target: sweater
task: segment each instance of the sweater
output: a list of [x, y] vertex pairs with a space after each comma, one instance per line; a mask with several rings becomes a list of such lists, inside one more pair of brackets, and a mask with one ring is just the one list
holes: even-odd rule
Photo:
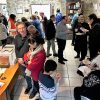
[[40, 96], [40, 98], [43, 100], [55, 100], [56, 98], [58, 88], [59, 84], [60, 83], [56, 83], [55, 85], [55, 82], [53, 78], [49, 75], [48, 75], [41, 73], [40, 72], [39, 79], [39, 86], [40, 90], [39, 88]]
[[68, 28], [66, 24], [65, 25], [62, 21], [58, 23], [56, 29], [56, 38], [66, 40], [67, 38], [67, 33], [66, 32]]

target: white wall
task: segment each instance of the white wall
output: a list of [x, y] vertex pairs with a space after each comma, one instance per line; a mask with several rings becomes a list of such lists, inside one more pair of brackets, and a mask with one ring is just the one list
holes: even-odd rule
[[43, 12], [45, 16], [49, 19], [50, 17], [50, 4], [41, 5], [37, 4], [33, 5], [31, 5], [31, 10], [33, 15], [36, 10], [38, 13], [38, 14], [42, 12]]
[[0, 3], [5, 4], [6, 4], [6, 0], [0, 0]]

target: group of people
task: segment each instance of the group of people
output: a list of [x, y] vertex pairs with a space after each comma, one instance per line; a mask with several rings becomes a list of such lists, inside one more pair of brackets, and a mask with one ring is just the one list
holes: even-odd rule
[[[74, 90], [74, 96], [75, 100], [81, 100], [81, 96], [87, 97], [88, 99], [93, 100], [99, 100], [100, 98], [99, 92], [100, 92], [100, 61], [100, 55], [98, 54], [100, 51], [100, 19], [94, 14], [90, 14], [88, 17], [88, 22], [85, 21], [85, 18], [81, 11], [81, 9], [79, 9], [77, 14], [75, 14], [72, 20], [72, 22], [73, 36], [72, 44], [74, 47], [75, 52], [76, 50], [77, 56], [76, 54], [75, 58], [80, 58], [79, 60], [81, 61], [79, 67], [77, 71], [78, 74], [84, 77], [82, 85], [79, 87], [75, 87]], [[89, 49], [90, 58], [86, 59], [87, 53], [88, 47]]]
[[[21, 73], [24, 77], [27, 83], [27, 86], [24, 93], [27, 94], [32, 90], [29, 96], [30, 99], [36, 96], [37, 93], [41, 94], [40, 95], [40, 100], [54, 100], [56, 97], [57, 91], [54, 79], [50, 76], [51, 74], [55, 72], [55, 77], [58, 83], [62, 75], [56, 72], [57, 66], [56, 62], [52, 60], [47, 60], [46, 62], [46, 54], [43, 46], [44, 42], [44, 40], [40, 34], [37, 30], [33, 25], [28, 26], [28, 30], [30, 34], [27, 34], [27, 32], [25, 24], [23, 22], [19, 22], [16, 24], [16, 28], [18, 33], [15, 38], [14, 41], [15, 46], [15, 50], [19, 65]], [[44, 92], [46, 93], [43, 93]]]
[[91, 60], [95, 57], [96, 57], [97, 54], [100, 48], [100, 43], [99, 45], [100, 39], [99, 40], [100, 36], [100, 33], [99, 35], [100, 31], [100, 21], [95, 14], [90, 14], [88, 17], [88, 22], [85, 21], [85, 17], [80, 10], [80, 8], [77, 15], [77, 17], [73, 17], [72, 24], [73, 32], [73, 36], [72, 45], [74, 45], [74, 49], [77, 53], [78, 54], [74, 57], [76, 58], [80, 58], [80, 62], [81, 61], [86, 58], [88, 48], [86, 47], [89, 47], [90, 58]]
[[[12, 42], [15, 46], [15, 51], [16, 55], [19, 65], [21, 75], [23, 75], [26, 81], [27, 85], [27, 86], [24, 93], [28, 94], [32, 88], [32, 90], [29, 96], [30, 99], [36, 96], [37, 93], [41, 94], [40, 95], [39, 99], [36, 100], [56, 100], [56, 96], [60, 78], [61, 80], [61, 74], [56, 71], [57, 67], [57, 63], [56, 62], [52, 60], [47, 60], [46, 62], [46, 57], [47, 57], [51, 56], [50, 52], [50, 48], [52, 44], [53, 56], [58, 57], [58, 62], [62, 64], [66, 64], [63, 62], [68, 60], [64, 58], [64, 57], [63, 53], [66, 46], [66, 42], [69, 31], [68, 27], [66, 25], [68, 22], [68, 17], [61, 14], [59, 8], [57, 11], [56, 17], [55, 15], [51, 15], [49, 21], [45, 16], [44, 18], [43, 25], [43, 29], [45, 34], [45, 39], [44, 38], [44, 36], [43, 32], [41, 28], [41, 23], [37, 16], [32, 14], [31, 19], [32, 21], [30, 22], [24, 17], [21, 18], [21, 22], [16, 22], [15, 24], [16, 19], [16, 15], [12, 14], [10, 16], [8, 22], [5, 21], [8, 21], [4, 19], [7, 19], [2, 15], [0, 18], [0, 40], [2, 41], [3, 47], [6, 43], [9, 36], [10, 40], [12, 39], [11, 44]], [[73, 35], [73, 39], [72, 44], [74, 45], [74, 49], [77, 53], [76, 57], [74, 58], [80, 58], [80, 61], [84, 60], [87, 54], [87, 44], [89, 44], [90, 58], [91, 62], [97, 55], [100, 48], [100, 33], [99, 35], [100, 29], [100, 25], [99, 20], [95, 14], [91, 14], [88, 16], [89, 20], [89, 24], [86, 22], [84, 17], [79, 8], [79, 13], [73, 17], [72, 22]], [[84, 77], [83, 85], [80, 87], [76, 87], [74, 90], [74, 94], [75, 100], [81, 100], [81, 95], [85, 96], [94, 100], [98, 100], [99, 95], [98, 93], [93, 95], [92, 90], [92, 89], [96, 91], [97, 88], [100, 88], [100, 84], [99, 80], [100, 80], [99, 74], [99, 70], [94, 70], [96, 71], [92, 71], [86, 76], [88, 77]], [[58, 51], [58, 53], [56, 52], [55, 47], [55, 39], [57, 39]], [[43, 44], [44, 44], [46, 39], [47, 43], [47, 53], [45, 50]], [[89, 37], [89, 40], [87, 40], [87, 37]], [[8, 28], [9, 31], [7, 31], [7, 26]], [[54, 74], [53, 78], [51, 75]], [[93, 78], [91, 81], [91, 77]], [[94, 81], [93, 79], [95, 79], [95, 83]], [[88, 82], [89, 80], [90, 84]], [[89, 88], [92, 87], [94, 88]]]

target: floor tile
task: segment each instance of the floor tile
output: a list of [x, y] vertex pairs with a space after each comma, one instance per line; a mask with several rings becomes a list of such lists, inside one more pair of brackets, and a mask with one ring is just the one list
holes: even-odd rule
[[57, 97], [57, 100], [72, 100], [72, 98], [70, 97]]
[[74, 86], [73, 87], [77, 86], [81, 86], [82, 84], [82, 80], [81, 82], [80, 78], [69, 78], [69, 82], [70, 86]]
[[60, 86], [69, 86], [69, 79], [67, 78], [62, 78], [60, 81]]
[[57, 95], [58, 97], [62, 96], [67, 97], [71, 97], [71, 91], [70, 87], [59, 87], [59, 90]]
[[14, 99], [12, 100], [28, 100], [28, 96], [14, 96]]
[[60, 74], [61, 72], [61, 77], [64, 78], [68, 78], [68, 76], [69, 76], [67, 71], [65, 70], [57, 70]]

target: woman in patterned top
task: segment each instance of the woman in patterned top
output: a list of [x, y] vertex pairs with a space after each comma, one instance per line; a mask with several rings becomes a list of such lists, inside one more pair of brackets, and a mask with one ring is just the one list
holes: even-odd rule
[[83, 79], [83, 83], [81, 87], [75, 87], [74, 90], [74, 96], [75, 100], [81, 100], [81, 96], [84, 96], [92, 100], [100, 100], [100, 70], [94, 70], [96, 71], [92, 71], [88, 76]]

